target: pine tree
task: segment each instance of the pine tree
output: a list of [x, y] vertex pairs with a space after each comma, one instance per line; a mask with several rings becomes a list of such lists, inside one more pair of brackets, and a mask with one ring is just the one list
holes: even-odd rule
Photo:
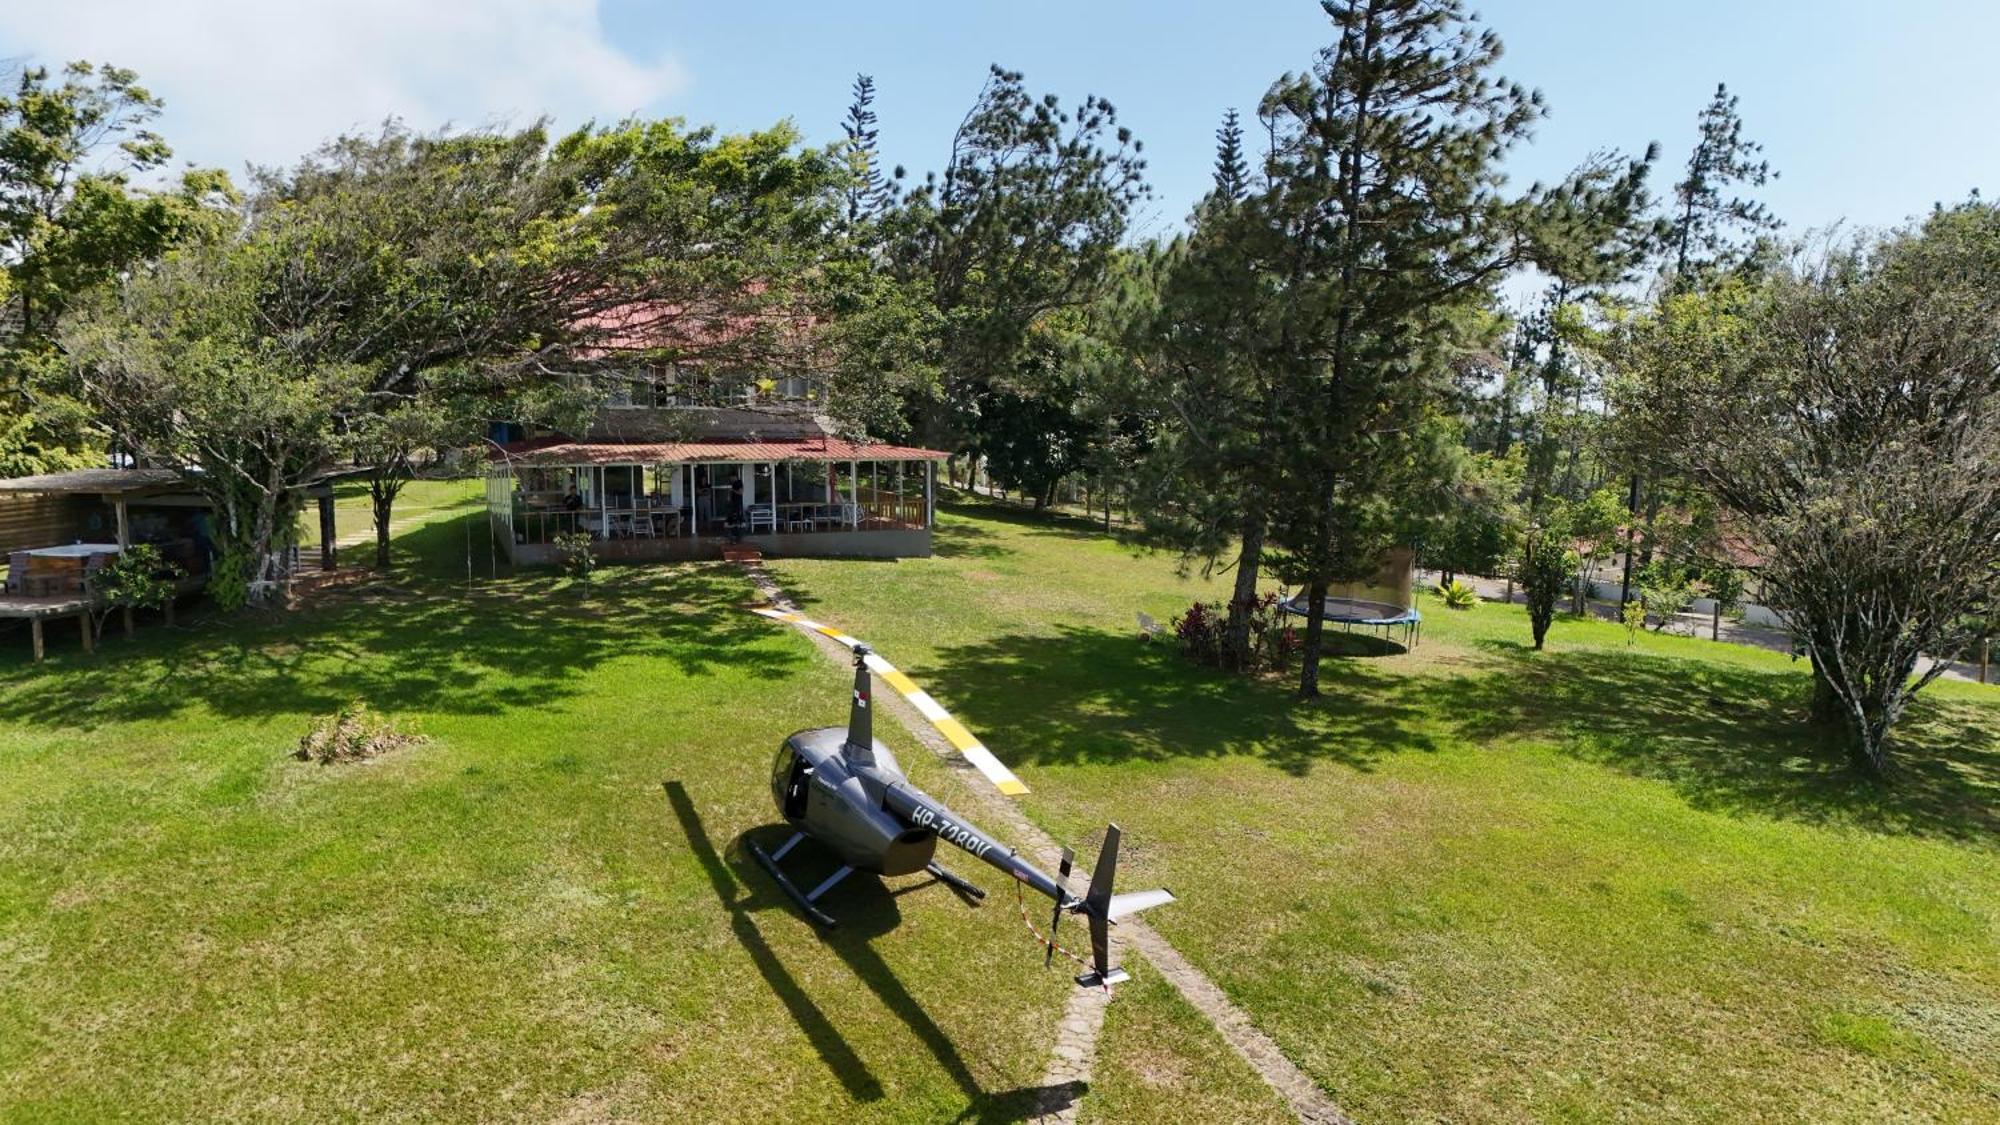
[[1759, 188], [1778, 176], [1760, 157], [1763, 145], [1745, 139], [1736, 96], [1729, 94], [1725, 84], [1718, 84], [1715, 95], [1699, 116], [1700, 137], [1690, 157], [1685, 178], [1675, 187], [1676, 213], [1671, 221], [1668, 242], [1675, 288], [1687, 289], [1705, 271], [1728, 267], [1751, 253], [1758, 237], [1778, 230], [1782, 225], [1762, 203], [1733, 192], [1738, 188]]
[[857, 74], [852, 88], [853, 98], [842, 126], [845, 140], [842, 150], [852, 178], [845, 194], [846, 219], [852, 224], [877, 215], [892, 202], [892, 188], [879, 168], [877, 146], [878, 130], [877, 117], [872, 108], [874, 97], [874, 82], [871, 75]]
[[1195, 208], [1190, 236], [1172, 246], [1156, 264], [1156, 300], [1129, 347], [1142, 376], [1134, 397], [1160, 406], [1154, 438], [1141, 469], [1140, 512], [1151, 534], [1211, 572], [1233, 549], [1235, 577], [1225, 636], [1226, 658], [1242, 668], [1249, 663], [1251, 611], [1258, 591], [1269, 511], [1275, 499], [1275, 464], [1269, 450], [1277, 432], [1275, 367], [1263, 361], [1273, 347], [1284, 249], [1250, 196], [1257, 187], [1242, 153], [1239, 115], [1231, 109], [1219, 130], [1213, 189]]
[[1273, 513], [1272, 538], [1284, 546], [1279, 573], [1305, 587], [1309, 608], [1299, 693], [1316, 697], [1325, 605], [1331, 585], [1367, 579], [1443, 474], [1434, 422], [1449, 389], [1450, 365], [1500, 278], [1526, 259], [1558, 264], [1581, 259], [1573, 234], [1588, 230], [1610, 240], [1627, 227], [1638, 178], [1586, 168], [1565, 184], [1511, 199], [1503, 193], [1502, 160], [1544, 112], [1540, 96], [1490, 73], [1502, 53], [1498, 36], [1477, 26], [1458, 0], [1322, 0], [1337, 37], [1309, 74], [1281, 78], [1259, 109], [1274, 141], [1262, 206], [1290, 249], [1277, 352], [1281, 429], [1269, 453], [1283, 466], [1285, 502]]
[[1217, 146], [1214, 181], [1214, 191], [1217, 198], [1234, 202], [1245, 197], [1249, 188], [1249, 169], [1242, 151], [1242, 133], [1238, 111], [1232, 107], [1226, 111], [1223, 122], [1216, 132]]

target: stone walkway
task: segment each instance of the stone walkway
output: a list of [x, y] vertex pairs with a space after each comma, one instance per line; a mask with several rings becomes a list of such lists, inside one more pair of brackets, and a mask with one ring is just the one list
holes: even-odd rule
[[[1300, 1121], [1320, 1125], [1351, 1125], [1351, 1120], [1227, 997], [1226, 993], [1157, 932], [1134, 915], [1118, 921], [1116, 934], [1138, 951], [1219, 1031], [1227, 1043], [1274, 1089]], [[997, 837], [1014, 843], [1048, 869], [1059, 864], [1061, 847], [980, 776], [898, 693], [886, 692], [877, 695], [911, 736], [961, 777], [970, 808], [982, 825], [997, 826]], [[1099, 990], [1078, 988], [1068, 1001], [1058, 1032], [1055, 1050], [1044, 1076], [1041, 1102], [1031, 1122], [1068, 1123], [1076, 1119], [1080, 1094], [1088, 1087], [1109, 996]], [[745, 568], [762, 595], [776, 607], [796, 612], [796, 608], [768, 572], [760, 566]], [[852, 661], [851, 651], [816, 632], [807, 634], [824, 654], [845, 668]]]

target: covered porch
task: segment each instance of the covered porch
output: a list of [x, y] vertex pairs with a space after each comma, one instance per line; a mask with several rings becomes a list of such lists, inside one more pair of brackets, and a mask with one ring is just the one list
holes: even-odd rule
[[[103, 468], [0, 480], [0, 635], [25, 625], [35, 661], [45, 657], [47, 624], [65, 618], [76, 618], [84, 650], [93, 648], [91, 612], [100, 606], [93, 582], [96, 572], [134, 544], [150, 544], [179, 572], [176, 596], [198, 590], [205, 584], [210, 562], [207, 501], [191, 490], [180, 472], [168, 469]], [[129, 610], [124, 617], [127, 632], [133, 627]]]
[[495, 538], [515, 563], [550, 563], [557, 559], [557, 536], [585, 533], [601, 557], [632, 560], [717, 558], [725, 548], [742, 542], [770, 555], [892, 558], [929, 556], [939, 451], [817, 438], [797, 442], [725, 442], [634, 444], [549, 442], [500, 447], [489, 461], [486, 480], [489, 520]]

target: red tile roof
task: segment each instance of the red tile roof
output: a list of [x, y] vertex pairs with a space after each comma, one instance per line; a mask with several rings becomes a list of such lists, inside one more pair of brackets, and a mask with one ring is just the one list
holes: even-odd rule
[[546, 465], [597, 465], [708, 462], [843, 461], [944, 460], [949, 454], [940, 451], [880, 443], [855, 443], [832, 437], [782, 442], [711, 441], [707, 442], [622, 443], [577, 442], [560, 436], [503, 445], [489, 453], [489, 460]]
[[[572, 326], [579, 338], [578, 357], [595, 360], [623, 353], [657, 350], [678, 353], [684, 361], [699, 362], [707, 353], [753, 343], [761, 332], [770, 334], [767, 343], [781, 351], [795, 351], [808, 345], [817, 321], [810, 313], [781, 307], [734, 309], [721, 305], [711, 308], [693, 308], [669, 302], [640, 300], [597, 310], [576, 320]], [[752, 297], [764, 293], [765, 285], [755, 283], [747, 288]]]

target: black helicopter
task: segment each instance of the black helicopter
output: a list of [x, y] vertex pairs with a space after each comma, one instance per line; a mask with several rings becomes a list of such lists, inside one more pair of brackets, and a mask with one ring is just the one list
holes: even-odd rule
[[[848, 726], [799, 731], [786, 739], [776, 755], [771, 780], [774, 801], [795, 832], [772, 853], [751, 842], [751, 853], [811, 920], [826, 928], [838, 923], [816, 904], [826, 893], [856, 869], [887, 877], [925, 872], [977, 899], [985, 893], [934, 860], [935, 845], [941, 838], [1054, 901], [1044, 965], [1054, 959], [1056, 927], [1064, 913], [1085, 915], [1090, 929], [1092, 956], [1088, 971], [1076, 977], [1078, 985], [1106, 988], [1127, 979], [1127, 973], [1109, 964], [1109, 927], [1120, 917], [1175, 900], [1164, 889], [1122, 894], [1112, 893], [1120, 840], [1118, 825], [1108, 826], [1088, 890], [1079, 898], [1066, 889], [1074, 855], [1065, 847], [1057, 877], [1050, 876], [908, 782], [890, 750], [872, 735], [872, 687], [868, 645], [853, 641], [855, 678]], [[808, 836], [835, 853], [843, 865], [809, 892], [802, 892], [781, 870], [778, 863]]]

